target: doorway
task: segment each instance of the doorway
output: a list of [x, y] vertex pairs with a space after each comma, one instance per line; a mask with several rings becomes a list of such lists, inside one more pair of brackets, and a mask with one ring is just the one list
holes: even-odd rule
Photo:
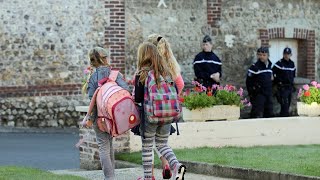
[[291, 48], [292, 52], [292, 55], [290, 59], [295, 63], [296, 69], [296, 74], [298, 71], [298, 65], [297, 61], [298, 55], [298, 40], [292, 39], [270, 39], [269, 42], [270, 48], [269, 46], [270, 61], [271, 61], [273, 65], [279, 60], [283, 58], [283, 52], [284, 48], [288, 47]]

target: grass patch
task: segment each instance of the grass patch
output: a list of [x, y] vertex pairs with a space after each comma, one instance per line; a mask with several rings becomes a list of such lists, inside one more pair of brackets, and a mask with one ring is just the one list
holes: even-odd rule
[[0, 180], [44, 180], [42, 179], [51, 180], [85, 180], [84, 178], [70, 175], [58, 175], [45, 171], [33, 168], [24, 167], [8, 166], [0, 166]]
[[[173, 150], [179, 160], [190, 161], [203, 162], [237, 167], [250, 168], [256, 169], [290, 173], [313, 176], [320, 176], [320, 145], [300, 145], [296, 146], [262, 146], [245, 148], [237, 147], [209, 148], [209, 147], [190, 149], [179, 149]], [[142, 163], [141, 156], [141, 152], [136, 152], [134, 153], [117, 154], [116, 159], [140, 164]], [[155, 165], [159, 168], [160, 162], [156, 157]]]

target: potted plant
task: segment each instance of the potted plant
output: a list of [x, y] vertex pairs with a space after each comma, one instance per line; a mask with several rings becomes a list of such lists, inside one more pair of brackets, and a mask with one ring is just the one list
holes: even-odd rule
[[320, 83], [316, 82], [317, 81], [313, 81], [309, 84], [311, 85], [307, 84], [303, 85], [301, 89], [300, 87], [298, 94], [298, 98], [300, 101], [301, 102], [297, 102], [297, 107], [298, 115], [303, 116], [320, 116]]
[[195, 86], [193, 90], [194, 91], [188, 90], [184, 93], [183, 100], [183, 117], [184, 121], [195, 121], [218, 120], [234, 120], [239, 119], [240, 115], [240, 108], [251, 105], [249, 101], [245, 98], [243, 98], [243, 89], [241, 88], [237, 89], [235, 86], [229, 85], [222, 86], [214, 85], [208, 89], [203, 86], [199, 83], [195, 81], [191, 83]]

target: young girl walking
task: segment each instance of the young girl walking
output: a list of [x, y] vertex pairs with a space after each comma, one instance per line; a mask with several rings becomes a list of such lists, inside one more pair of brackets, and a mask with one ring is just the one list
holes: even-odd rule
[[[87, 83], [82, 87], [83, 93], [88, 93], [90, 101], [95, 91], [98, 87], [99, 80], [109, 77], [111, 70], [109, 58], [109, 54], [107, 50], [99, 47], [94, 47], [89, 53], [90, 66], [96, 70], [90, 77]], [[93, 128], [96, 134], [96, 137], [99, 148], [99, 154], [103, 172], [105, 180], [115, 180], [114, 165], [115, 167], [114, 158], [114, 152], [112, 143], [113, 139], [111, 135], [105, 132], [100, 131], [98, 127], [96, 119], [97, 119], [97, 109], [93, 109], [93, 114], [91, 118], [89, 118], [93, 120]], [[129, 86], [128, 85], [121, 74], [119, 73], [116, 80], [116, 83], [123, 88], [129, 90]]]
[[[183, 180], [186, 169], [185, 165], [182, 165], [177, 159], [171, 148], [167, 144], [169, 135], [170, 135], [171, 124], [167, 124], [161, 125], [148, 123], [148, 121], [144, 121], [144, 129], [140, 132], [144, 131], [144, 136], [141, 136], [142, 144], [142, 159], [144, 171], [144, 178], [138, 178], [141, 180], [154, 180], [154, 177], [152, 175], [152, 165], [153, 159], [152, 150], [153, 144], [155, 141], [156, 148], [164, 158], [168, 160], [170, 168], [174, 170], [173, 177], [177, 180]], [[135, 89], [134, 98], [136, 103], [143, 103], [144, 99], [144, 95], [145, 81], [148, 75], [149, 71], [154, 71], [155, 78], [156, 80], [156, 84], [159, 85], [158, 80], [161, 76], [165, 78], [168, 77], [173, 79], [173, 75], [162, 58], [154, 44], [148, 42], [144, 42], [139, 46], [138, 51], [137, 73], [135, 79]]]
[[[167, 39], [162, 36], [158, 34], [152, 34], [148, 36], [147, 41], [153, 43], [157, 48], [159, 53], [164, 61], [167, 65], [168, 69], [172, 75], [172, 77], [177, 87], [179, 95], [182, 95], [182, 91], [184, 87], [184, 81], [181, 74], [181, 69], [172, 51], [171, 46]], [[154, 148], [155, 151], [161, 161], [163, 170], [162, 174], [164, 179], [168, 179], [171, 178], [172, 173], [171, 173], [168, 161], [158, 152], [156, 148]], [[173, 126], [171, 127], [174, 131], [175, 130]]]

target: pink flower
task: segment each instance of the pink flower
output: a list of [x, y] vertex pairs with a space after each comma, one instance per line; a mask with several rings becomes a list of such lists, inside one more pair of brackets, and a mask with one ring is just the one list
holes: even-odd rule
[[246, 106], [249, 107], [252, 105], [250, 101], [249, 104], [248, 102]]
[[317, 83], [318, 84], [316, 81], [312, 81], [311, 84], [312, 85], [315, 87], [317, 87]]
[[234, 91], [236, 89], [235, 86], [229, 85], [228, 88], [229, 91]]
[[320, 88], [320, 84], [317, 84], [317, 88]]
[[241, 101], [243, 104], [248, 102], [247, 98], [243, 99], [245, 100], [241, 100]]
[[192, 85], [196, 85], [196, 81], [192, 81], [191, 83]]
[[89, 74], [91, 71], [91, 66], [89, 66], [83, 71], [85, 75]]
[[89, 71], [91, 70], [86, 69], [85, 68], [84, 73], [85, 75], [91, 72]]
[[298, 97], [301, 97], [302, 95], [302, 89], [300, 88], [298, 93]]
[[237, 92], [238, 95], [240, 95], [240, 97], [243, 97], [243, 90], [244, 89], [240, 88], [239, 89]]
[[230, 91], [228, 89], [228, 85], [226, 85], [223, 89], [227, 91]]
[[185, 95], [188, 95], [186, 96], [190, 95], [190, 91], [191, 93], [190, 89], [187, 89], [185, 93]]
[[202, 91], [206, 91], [208, 89], [206, 87], [201, 85], [201, 87]]
[[212, 86], [213, 91], [214, 90], [218, 88], [220, 86], [216, 84], [215, 84], [213, 85]]
[[307, 91], [308, 91], [310, 87], [308, 86], [310, 85], [303, 85], [303, 89]]

